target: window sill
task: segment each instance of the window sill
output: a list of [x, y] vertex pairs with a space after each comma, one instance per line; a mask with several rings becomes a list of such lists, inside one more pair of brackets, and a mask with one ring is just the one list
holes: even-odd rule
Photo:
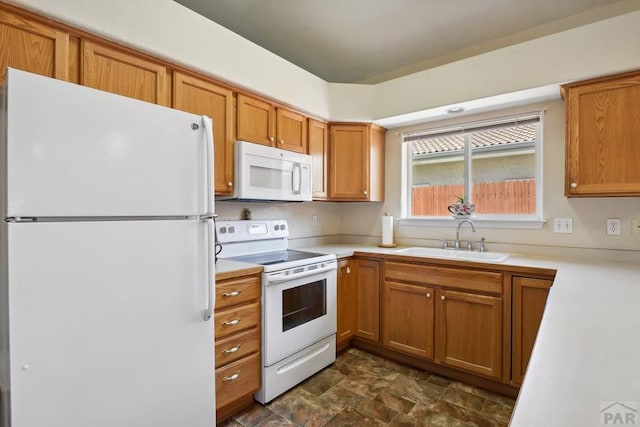
[[[481, 228], [514, 229], [542, 229], [547, 220], [529, 217], [525, 218], [489, 217], [475, 217], [470, 219], [473, 223]], [[408, 218], [402, 218], [398, 220], [398, 225], [411, 226], [442, 227], [449, 227], [454, 226], [461, 220], [449, 217], [412, 217]]]

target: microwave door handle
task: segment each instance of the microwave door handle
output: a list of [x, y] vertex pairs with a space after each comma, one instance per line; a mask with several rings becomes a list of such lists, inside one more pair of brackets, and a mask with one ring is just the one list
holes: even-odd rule
[[301, 188], [301, 167], [299, 163], [294, 163], [292, 171], [292, 189], [293, 194], [300, 194]]

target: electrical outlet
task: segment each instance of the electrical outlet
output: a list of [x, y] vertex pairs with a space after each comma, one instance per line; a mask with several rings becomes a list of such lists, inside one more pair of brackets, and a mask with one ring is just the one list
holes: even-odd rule
[[554, 233], [573, 233], [573, 229], [572, 218], [554, 218], [553, 221]]
[[640, 218], [633, 218], [632, 221], [632, 234], [635, 235], [640, 235]]
[[312, 215], [312, 224], [313, 226], [317, 226], [318, 224], [318, 216], [316, 215]]
[[620, 230], [620, 226], [621, 222], [620, 219], [610, 218], [608, 220], [607, 218], [606, 229], [606, 234], [609, 235], [619, 235], [621, 234]]

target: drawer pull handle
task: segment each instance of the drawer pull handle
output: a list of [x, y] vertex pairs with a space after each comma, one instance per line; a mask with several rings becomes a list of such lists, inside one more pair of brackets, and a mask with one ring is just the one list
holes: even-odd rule
[[241, 320], [241, 318], [237, 318], [230, 321], [227, 321], [223, 322], [223, 325], [226, 326], [233, 326], [239, 324]]
[[223, 377], [223, 381], [233, 381], [240, 377], [240, 371], [238, 371], [229, 377]]
[[223, 350], [223, 353], [234, 353], [238, 351], [240, 349], [241, 345], [237, 345], [233, 347], [232, 348]]
[[241, 291], [239, 290], [234, 290], [234, 291], [221, 294], [225, 297], [234, 297], [240, 295]]

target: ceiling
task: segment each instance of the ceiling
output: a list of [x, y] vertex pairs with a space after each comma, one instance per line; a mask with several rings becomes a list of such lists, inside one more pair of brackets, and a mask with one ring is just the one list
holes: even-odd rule
[[640, 0], [368, 0], [175, 0], [179, 3], [327, 81], [338, 83], [377, 83], [517, 43], [635, 10], [640, 8]]

